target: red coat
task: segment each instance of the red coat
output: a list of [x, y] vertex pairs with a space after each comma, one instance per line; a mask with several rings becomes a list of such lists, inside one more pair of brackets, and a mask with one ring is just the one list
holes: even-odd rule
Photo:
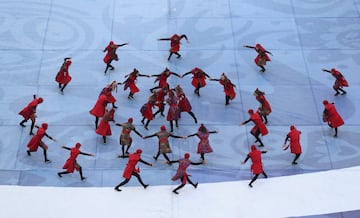
[[70, 157], [68, 158], [63, 166], [63, 169], [66, 169], [68, 173], [73, 173], [75, 169], [76, 170], [79, 171], [80, 168], [76, 161], [77, 156], [81, 153], [80, 152], [79, 148], [73, 147], [70, 151]]
[[262, 164], [261, 151], [256, 149], [256, 146], [251, 146], [251, 150], [248, 154], [252, 162], [251, 169], [252, 173], [255, 174], [259, 174], [263, 173], [263, 168]]
[[135, 93], [139, 92], [140, 91], [138, 87], [136, 85], [137, 75], [135, 74], [130, 74], [126, 81], [124, 83], [124, 90], [127, 90], [125, 89], [130, 88], [130, 93], [134, 94]]
[[191, 72], [193, 75], [192, 79], [192, 83], [191, 83], [195, 88], [199, 88], [198, 87], [199, 84], [201, 88], [202, 87], [206, 86], [206, 78], [205, 74], [202, 70], [198, 68], [194, 68]]
[[66, 84], [70, 82], [72, 78], [69, 74], [68, 69], [69, 71], [69, 66], [71, 65], [71, 61], [69, 60], [67, 61], [65, 61], [61, 67], [58, 73], [57, 74], [55, 79], [56, 81], [57, 82], [61, 84]]
[[141, 157], [140, 154], [136, 153], [133, 153], [129, 155], [129, 157], [128, 162], [125, 168], [123, 173], [123, 177], [126, 179], [130, 179], [132, 175], [133, 172], [139, 173], [140, 171], [140, 169], [139, 168], [135, 168], [137, 164]]
[[173, 73], [169, 71], [165, 71], [163, 72], [156, 78], [155, 82], [157, 81], [159, 82], [158, 87], [161, 88], [168, 88], [167, 78]]
[[46, 133], [46, 129], [45, 129], [41, 127], [37, 130], [36, 136], [35, 134], [30, 140], [27, 145], [29, 151], [33, 152], [37, 150], [40, 145], [41, 144], [46, 150], [47, 148], [47, 146], [41, 141], [43, 137], [44, 137]]
[[178, 107], [179, 105], [180, 112], [190, 112], [192, 109], [192, 107], [188, 99], [185, 95], [185, 94], [181, 92], [182, 93], [177, 93], [177, 96], [179, 100]]
[[96, 128], [96, 133], [103, 136], [108, 136], [112, 135], [111, 128], [109, 122], [109, 121], [113, 121], [114, 115], [115, 110], [113, 109], [112, 108], [109, 112], [105, 113], [105, 114], [102, 119], [97, 129]]
[[107, 104], [109, 103], [108, 98], [105, 94], [101, 94], [98, 98], [98, 99], [96, 103], [92, 109], [90, 110], [90, 114], [91, 114], [97, 117], [103, 117], [105, 113]]
[[107, 96], [107, 99], [108, 103], [114, 103], [116, 102], [116, 98], [112, 95], [112, 92], [113, 90], [111, 85], [107, 85], [109, 86], [104, 87], [100, 93], [99, 96], [103, 94]]
[[302, 152], [301, 146], [300, 143], [300, 136], [301, 132], [295, 128], [294, 128], [288, 133], [288, 137], [290, 138], [290, 149], [291, 153], [296, 154], [301, 154]]
[[250, 119], [254, 122], [255, 126], [252, 128], [251, 132], [255, 133], [258, 130], [260, 130], [261, 135], [263, 136], [268, 134], [268, 131], [266, 126], [263, 122], [259, 114], [257, 113], [253, 113], [250, 117]]
[[258, 112], [262, 115], [269, 115], [272, 111], [271, 107], [269, 103], [266, 99], [264, 95], [260, 95], [256, 96], [257, 101], [262, 105], [258, 108]]
[[179, 160], [179, 165], [176, 173], [171, 179], [174, 181], [183, 177], [182, 184], [186, 184], [187, 180], [187, 178], [186, 178], [188, 175], [186, 171], [189, 166], [190, 166], [191, 162], [190, 160], [186, 158], [183, 158]]
[[172, 96], [170, 95], [168, 99], [166, 101], [169, 105], [169, 107], [166, 119], [168, 121], [178, 120], [180, 117], [180, 109], [178, 103], [178, 98], [176, 96]]
[[176, 34], [174, 34], [170, 39], [170, 52], [175, 53], [179, 51], [180, 49], [180, 44], [181, 36], [180, 36]]
[[342, 118], [338, 113], [334, 105], [335, 104], [329, 103], [327, 104], [326, 104], [324, 109], [323, 116], [323, 121], [328, 123], [330, 127], [335, 128], [336, 128], [343, 125], [344, 123], [343, 119]]
[[231, 101], [232, 100], [236, 97], [236, 93], [234, 88], [230, 80], [228, 79], [224, 79], [226, 80], [221, 80], [219, 81], [222, 86], [223, 84], [225, 95], [230, 97]]
[[37, 105], [41, 103], [39, 100], [39, 98], [35, 98], [37, 99], [32, 100], [26, 107], [21, 110], [18, 114], [24, 117], [24, 119], [28, 120], [29, 119], [35, 114]]
[[113, 60], [118, 61], [119, 59], [118, 60], [118, 55], [116, 54], [116, 50], [118, 47], [118, 45], [116, 45], [112, 43], [112, 44], [110, 43], [105, 49], [106, 53], [107, 52], [104, 58], [103, 59], [104, 63], [108, 64], [110, 62]]
[[334, 85], [335, 88], [339, 88], [348, 87], [349, 85], [347, 81], [341, 73], [342, 72], [340, 72], [335, 69], [331, 69], [331, 71], [330, 71], [333, 77], [336, 79]]
[[154, 101], [152, 100], [150, 100], [142, 106], [140, 110], [141, 113], [143, 117], [147, 119], [148, 120], [152, 120], [154, 118], [153, 114], [152, 109], [154, 106]]
[[155, 106], [156, 106], [160, 109], [164, 109], [165, 103], [164, 105], [165, 97], [167, 94], [167, 92], [163, 89], [159, 89], [161, 90], [157, 91], [155, 96], [156, 96], [155, 100], [156, 98]]
[[267, 60], [268, 61], [272, 61], [271, 60], [267, 54], [265, 48], [264, 48], [259, 44], [258, 44], [255, 46], [255, 50], [258, 54], [254, 60], [255, 64], [261, 66], [266, 65]]

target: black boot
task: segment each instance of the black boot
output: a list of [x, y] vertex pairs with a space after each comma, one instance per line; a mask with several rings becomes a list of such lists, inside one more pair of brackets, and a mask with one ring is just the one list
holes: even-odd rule
[[147, 120], [147, 121], [144, 127], [147, 131], [148, 130], [148, 126], [150, 122], [150, 120]]
[[230, 97], [229, 96], [225, 96], [225, 105], [229, 105]]
[[23, 127], [27, 127], [23, 124], [28, 121], [26, 120], [24, 120], [22, 121], [18, 124], [22, 126]]
[[258, 66], [262, 69], [259, 71], [263, 72], [267, 71], [266, 70], [264, 66]]

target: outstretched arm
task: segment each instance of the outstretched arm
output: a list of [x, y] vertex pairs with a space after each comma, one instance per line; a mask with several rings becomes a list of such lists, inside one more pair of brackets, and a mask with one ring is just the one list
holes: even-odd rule
[[174, 72], [171, 72], [171, 74], [176, 76], [180, 78], [182, 77], [178, 74]]
[[46, 133], [44, 135], [48, 138], [54, 141], [55, 141], [57, 140]]
[[273, 54], [269, 51], [265, 50], [265, 53], [267, 53], [273, 56]]
[[328, 70], [323, 68], [322, 71], [330, 73], [332, 72]]
[[130, 44], [128, 43], [125, 43], [117, 45], [119, 47], [120, 47]]
[[167, 162], [172, 164], [173, 163], [178, 163], [180, 161], [178, 160], [171, 160], [173, 161], [171, 161]]
[[157, 136], [157, 133], [154, 134], [146, 136], [141, 137], [144, 139], [145, 139]]
[[144, 136], [140, 133], [134, 128], [133, 130], [136, 134], [142, 138]]
[[211, 78], [210, 81], [220, 81], [220, 79], [217, 79]]
[[208, 78], [211, 79], [211, 78], [208, 74], [203, 71], [204, 75]]
[[140, 162], [149, 166], [153, 166], [153, 164], [145, 161], [141, 159], [139, 159]]
[[80, 152], [80, 154], [88, 156], [94, 156], [96, 155], [88, 153]]
[[201, 162], [192, 162], [192, 160], [190, 164], [193, 165], [200, 165], [204, 163], [203, 161]]
[[188, 41], [189, 41], [186, 35], [184, 34], [182, 34], [180, 38], [180, 39], [184, 38]]
[[249, 120], [244, 121], [241, 123], [240, 124], [240, 125], [244, 125], [251, 121], [251, 119], [247, 119]]
[[243, 164], [245, 164], [248, 160], [250, 157], [248, 154], [244, 161], [240, 162]]
[[191, 137], [199, 135], [196, 133], [193, 134], [189, 135], [186, 137]]
[[193, 72], [190, 71], [186, 73], [181, 76], [184, 77], [187, 75], [191, 74]]
[[243, 47], [247, 48], [251, 48], [254, 49], [255, 47], [254, 46], [244, 45]]
[[169, 137], [178, 138], [182, 138], [183, 139], [187, 137], [185, 136], [179, 136], [171, 134], [169, 134]]
[[71, 150], [72, 149], [66, 146], [62, 146], [60, 147], [67, 150]]
[[172, 40], [169, 38], [160, 38], [158, 39], [159, 41], [164, 40]]
[[290, 138], [288, 134], [285, 139], [284, 144], [284, 146], [289, 139]]

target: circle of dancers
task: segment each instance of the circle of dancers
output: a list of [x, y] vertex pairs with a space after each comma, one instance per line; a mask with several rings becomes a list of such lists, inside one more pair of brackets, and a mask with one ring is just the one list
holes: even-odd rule
[[[208, 81], [217, 81], [223, 88], [226, 107], [236, 96], [236, 87], [224, 72], [217, 79], [212, 77], [201, 68], [195, 67], [181, 75], [172, 71], [167, 67], [159, 74], [143, 74], [136, 69], [124, 76], [125, 80], [121, 82], [114, 81], [104, 87], [101, 91], [89, 113], [95, 117], [95, 133], [101, 136], [104, 144], [108, 143], [106, 138], [112, 136], [111, 123], [122, 128], [119, 139], [119, 143], [121, 147], [121, 154], [117, 155], [118, 158], [127, 158], [128, 160], [123, 172], [123, 181], [114, 187], [115, 191], [121, 191], [120, 187], [128, 183], [134, 175], [145, 190], [150, 185], [144, 183], [140, 175], [140, 169], [137, 165], [138, 161], [153, 168], [154, 164], [142, 159], [143, 150], [138, 148], [133, 152], [129, 151], [134, 141], [129, 133], [133, 132], [143, 139], [158, 137], [157, 150], [153, 157], [153, 161], [157, 161], [161, 154], [165, 160], [165, 164], [171, 165], [178, 162], [177, 170], [171, 181], [179, 180], [181, 184], [172, 190], [175, 194], [189, 182], [196, 189], [199, 182], [194, 183], [190, 178], [187, 169], [190, 165], [199, 165], [206, 164], [205, 155], [213, 152], [209, 138], [210, 134], [220, 133], [216, 130], [210, 130], [202, 123], [195, 133], [184, 136], [173, 134], [175, 125], [178, 129], [182, 111], [188, 113], [197, 125], [199, 119], [192, 110], [191, 104], [180, 84], [172, 88], [168, 82], [168, 78], [173, 75], [181, 79], [192, 73], [191, 84], [194, 88], [196, 96], [200, 97], [200, 90], [206, 87]], [[159, 114], [169, 123], [169, 132], [166, 125], [161, 125], [160, 130], [152, 134], [144, 135], [137, 130], [132, 117], [128, 118], [127, 122], [117, 123], [114, 118], [118, 106], [114, 105], [117, 101], [113, 93], [118, 91], [118, 85], [123, 85], [123, 91], [129, 90], [128, 99], [133, 100], [135, 94], [141, 91], [136, 84], [138, 77], [155, 77], [156, 86], [151, 88], [149, 97], [139, 110], [133, 110], [141, 113], [143, 127], [148, 132], [150, 122]], [[250, 159], [252, 163], [250, 169], [254, 175], [248, 186], [253, 188], [253, 184], [261, 173], [267, 179], [261, 156], [269, 151], [258, 149], [255, 143], [259, 143], [258, 147], [265, 147], [261, 138], [269, 133], [267, 126], [268, 118], [272, 111], [269, 101], [265, 98], [265, 92], [257, 88], [253, 93], [260, 105], [257, 110], [248, 109], [249, 118], [239, 124], [244, 125], [252, 122], [253, 126], [249, 133], [256, 139], [250, 146], [250, 150], [241, 164], [245, 164]], [[51, 140], [57, 141], [47, 133], [49, 125], [43, 122], [40, 126], [36, 125], [37, 111], [37, 106], [44, 102], [44, 98], [33, 95], [33, 99], [19, 113], [23, 118], [19, 125], [24, 128], [27, 121], [32, 120], [29, 133], [31, 137], [27, 145], [27, 156], [42, 147], [45, 164], [51, 162], [47, 155], [48, 146], [43, 140], [45, 136]], [[197, 146], [196, 153], [200, 155], [200, 162], [193, 162], [190, 158], [190, 153], [186, 152], [183, 157], [176, 160], [171, 160], [168, 155], [173, 152], [170, 146], [169, 138], [187, 139], [195, 136], [200, 140]], [[93, 154], [80, 151], [81, 143], [76, 141], [75, 147], [61, 146], [61, 148], [70, 151], [70, 155], [63, 165], [64, 170], [57, 173], [60, 178], [64, 175], [79, 171], [81, 181], [87, 179], [83, 174], [83, 170], [77, 159], [79, 155], [96, 156]], [[295, 155], [291, 165], [297, 165], [302, 152], [300, 140], [301, 132], [292, 124], [289, 131], [286, 135], [282, 148], [285, 152], [289, 147], [291, 153]], [[324, 109], [322, 115], [323, 120], [334, 130], [334, 137], [338, 137], [338, 128], [345, 123], [337, 111], [334, 103], [324, 99], [323, 103]], [[55, 79], [61, 94], [64, 94], [64, 90], [72, 79], [69, 73], [69, 69], [72, 62], [71, 57], [65, 57]], [[115, 69], [111, 62], [120, 60], [117, 54], [117, 48], [130, 44], [129, 43], [117, 44], [111, 40], [104, 50], [105, 54], [103, 60], [106, 65], [104, 74]], [[333, 86], [335, 96], [347, 94], [344, 88], [349, 86], [348, 82], [340, 71], [334, 68], [328, 70], [323, 68], [322, 71], [331, 74], [335, 79]], [[253, 46], [246, 45], [243, 47], [254, 49], [257, 55], [253, 61], [264, 73], [267, 62], [271, 61], [268, 55], [274, 55], [260, 44]], [[189, 38], [184, 34], [175, 34], [168, 38], [159, 38], [160, 41], [166, 40], [170, 42], [168, 62], [174, 54], [179, 59], [181, 39], [185, 39], [189, 44]], [[38, 128], [35, 135], [33, 132], [34, 128]], [[167, 115], [163, 114], [168, 106]], [[157, 111], [153, 112], [154, 107]]]

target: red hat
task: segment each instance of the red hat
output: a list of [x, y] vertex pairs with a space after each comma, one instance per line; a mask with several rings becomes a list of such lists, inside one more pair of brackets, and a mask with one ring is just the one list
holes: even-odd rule
[[184, 156], [184, 158], [189, 159], [190, 155], [189, 153], [185, 153]]
[[42, 103], [43, 102], [43, 98], [39, 97], [41, 98], [38, 98], [37, 102], [38, 100], [38, 103]]
[[112, 45], [115, 43], [112, 41], [110, 41], [109, 44]]
[[166, 128], [163, 124], [160, 128], [161, 131], [166, 131]]
[[76, 148], [80, 148], [81, 146], [81, 145], [78, 141], [75, 146]]
[[133, 122], [133, 118], [131, 116], [129, 119], [128, 117], [128, 122], [131, 123]]
[[292, 124], [290, 127], [290, 130], [294, 130], [295, 128], [294, 124], [293, 126]]
[[326, 100], [324, 100], [323, 103], [325, 105], [327, 105], [329, 102]]
[[142, 153], [142, 149], [137, 149], [136, 152], [137, 154], [141, 154]]
[[253, 109], [249, 109], [248, 112], [250, 114], [254, 114], [254, 113]]
[[251, 145], [251, 149], [252, 151], [257, 150], [256, 146], [255, 145]]
[[48, 124], [46, 123], [42, 123], [41, 127], [45, 129], [49, 128], [48, 127]]

